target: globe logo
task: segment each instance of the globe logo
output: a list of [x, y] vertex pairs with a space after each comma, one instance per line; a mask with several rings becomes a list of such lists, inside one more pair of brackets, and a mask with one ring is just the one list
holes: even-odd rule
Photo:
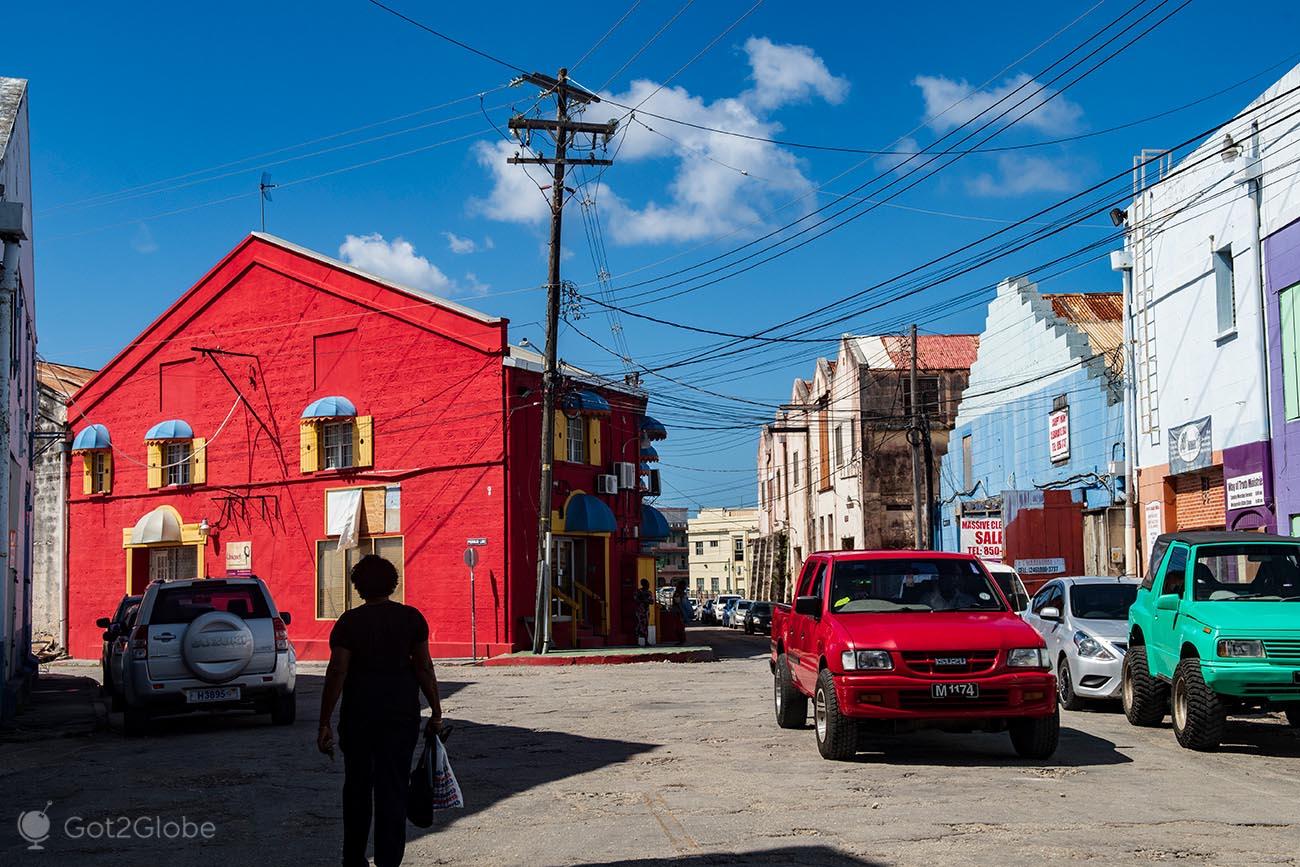
[[21, 812], [17, 821], [17, 828], [21, 837], [31, 844], [27, 851], [43, 851], [43, 846], [39, 845], [49, 839], [51, 824], [50, 820], [45, 811], [52, 805], [52, 801], [48, 801], [42, 810]]

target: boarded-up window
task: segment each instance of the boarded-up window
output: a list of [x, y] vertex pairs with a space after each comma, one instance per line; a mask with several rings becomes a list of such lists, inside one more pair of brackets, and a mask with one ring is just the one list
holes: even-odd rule
[[972, 458], [973, 454], [972, 443], [972, 435], [967, 434], [962, 437], [963, 484], [963, 489], [968, 494], [972, 493], [973, 483], [973, 475]]
[[348, 609], [358, 607], [362, 602], [348, 578], [352, 568], [363, 556], [374, 553], [392, 562], [398, 573], [398, 586], [391, 598], [397, 601], [404, 600], [404, 545], [402, 537], [361, 538], [358, 547], [338, 551], [336, 539], [317, 541], [317, 619], [335, 619]]
[[314, 384], [316, 394], [337, 394], [357, 399], [360, 382], [360, 358], [357, 331], [353, 329], [314, 337]]
[[194, 358], [160, 364], [159, 412], [168, 417], [185, 419], [193, 416], [196, 404], [198, 365]]
[[831, 486], [828, 415], [827, 410], [820, 410], [818, 423], [819, 431], [820, 488], [822, 490], [828, 490]]

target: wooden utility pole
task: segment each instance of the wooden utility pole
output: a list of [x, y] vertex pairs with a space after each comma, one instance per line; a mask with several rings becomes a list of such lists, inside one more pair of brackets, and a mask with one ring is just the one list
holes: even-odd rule
[[536, 72], [523, 76], [521, 80], [541, 86], [544, 95], [555, 95], [557, 112], [554, 120], [514, 116], [508, 126], [527, 148], [533, 130], [548, 132], [554, 136], [555, 152], [552, 158], [514, 155], [506, 161], [512, 165], [552, 165], [551, 220], [547, 292], [546, 333], [542, 387], [542, 411], [536, 607], [533, 649], [534, 653], [545, 653], [549, 648], [551, 637], [551, 530], [555, 411], [558, 380], [557, 365], [557, 338], [561, 288], [560, 269], [562, 218], [566, 190], [564, 182], [566, 165], [609, 166], [613, 160], [591, 158], [568, 158], [568, 148], [578, 133], [591, 133], [593, 149], [597, 138], [603, 136], [607, 145], [616, 128], [617, 121], [601, 124], [570, 121], [568, 113], [570, 103], [590, 104], [601, 101], [597, 95], [567, 82], [567, 69], [561, 67], [557, 79]]
[[919, 400], [918, 349], [917, 326], [913, 324], [910, 330], [910, 393], [911, 413], [907, 438], [911, 449], [913, 486], [914, 548], [924, 549], [925, 534], [923, 527], [921, 445], [921, 413]]

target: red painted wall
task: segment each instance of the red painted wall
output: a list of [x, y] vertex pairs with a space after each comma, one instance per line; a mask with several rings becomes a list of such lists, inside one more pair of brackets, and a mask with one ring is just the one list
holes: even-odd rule
[[[1064, 558], [1066, 570], [1060, 574], [1076, 576], [1084, 574], [1083, 553], [1082, 504], [1073, 500], [1071, 491], [1048, 490], [1043, 492], [1043, 506], [1036, 508], [1020, 508], [1012, 520], [1006, 524], [1004, 533], [1005, 551], [1002, 562], [1013, 564], [1019, 559]], [[1022, 579], [1028, 592], [1033, 594], [1056, 575], [1035, 575], [1023, 574]]]
[[[315, 545], [324, 533], [324, 496], [327, 488], [401, 483], [407, 602], [420, 608], [430, 620], [432, 653], [441, 657], [469, 655], [470, 609], [468, 574], [460, 558], [468, 537], [488, 537], [476, 575], [479, 652], [501, 653], [520, 643], [513, 604], [531, 595], [531, 578], [512, 591], [508, 573], [504, 384], [505, 320], [482, 321], [259, 238], [249, 237], [194, 286], [85, 387], [68, 411], [75, 431], [92, 422], [107, 425], [114, 445], [114, 483], [111, 495], [85, 496], [79, 471], [70, 475], [69, 635], [73, 656], [96, 657], [101, 641], [93, 620], [111, 612], [126, 589], [123, 531], [161, 503], [175, 506], [187, 523], [206, 519], [212, 528], [204, 553], [208, 576], [224, 575], [225, 542], [252, 541], [253, 571], [267, 581], [280, 608], [294, 614], [290, 634], [301, 658], [324, 658], [332, 621], [315, 619]], [[356, 328], [357, 366], [327, 373], [357, 383], [345, 396], [374, 421], [374, 469], [303, 474], [299, 465], [299, 416], [318, 391], [320, 337]], [[167, 416], [160, 410], [161, 365], [192, 359], [193, 406], [184, 417], [207, 446], [207, 484], [179, 490], [149, 491], [146, 486], [144, 433]], [[220, 365], [248, 399], [237, 404], [235, 391], [213, 361], [191, 350], [207, 346], [256, 357], [221, 356]]]

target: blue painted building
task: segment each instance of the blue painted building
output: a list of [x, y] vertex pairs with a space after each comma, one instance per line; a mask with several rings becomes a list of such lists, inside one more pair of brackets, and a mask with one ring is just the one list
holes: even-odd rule
[[1017, 566], [1029, 586], [1056, 574], [1122, 574], [1124, 570], [1124, 451], [1122, 305], [1119, 293], [1040, 294], [1027, 279], [1004, 280], [991, 304], [940, 473], [940, 548], [966, 551]]

